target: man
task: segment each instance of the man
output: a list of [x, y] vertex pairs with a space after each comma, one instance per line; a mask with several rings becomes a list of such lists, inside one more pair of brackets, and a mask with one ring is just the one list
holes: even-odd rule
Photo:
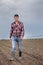
[[19, 16], [20, 15], [16, 14], [14, 16], [14, 21], [11, 25], [10, 38], [11, 41], [12, 39], [12, 58], [9, 60], [14, 60], [15, 51], [16, 43], [17, 41], [19, 53], [19, 59], [21, 59], [22, 55], [22, 47], [21, 49], [22, 45], [22, 40], [24, 36], [24, 27], [23, 23], [19, 21]]

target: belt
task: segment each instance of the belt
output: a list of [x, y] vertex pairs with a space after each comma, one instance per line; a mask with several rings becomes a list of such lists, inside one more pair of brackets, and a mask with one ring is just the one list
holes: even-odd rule
[[19, 37], [21, 36], [17, 36], [15, 37]]

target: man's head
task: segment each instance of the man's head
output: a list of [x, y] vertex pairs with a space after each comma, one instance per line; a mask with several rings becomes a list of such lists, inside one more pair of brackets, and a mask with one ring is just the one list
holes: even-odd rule
[[20, 15], [16, 14], [14, 16], [15, 21], [18, 21], [19, 20], [19, 16]]

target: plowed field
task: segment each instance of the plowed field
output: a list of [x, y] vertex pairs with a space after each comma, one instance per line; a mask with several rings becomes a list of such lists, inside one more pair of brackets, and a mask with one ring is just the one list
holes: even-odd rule
[[18, 51], [18, 46], [16, 44], [15, 57], [14, 61], [10, 61], [9, 59], [11, 58], [11, 44], [9, 40], [0, 40], [0, 65], [43, 65], [43, 39], [38, 39], [40, 40], [23, 40], [22, 43], [22, 58], [23, 59], [19, 60]]

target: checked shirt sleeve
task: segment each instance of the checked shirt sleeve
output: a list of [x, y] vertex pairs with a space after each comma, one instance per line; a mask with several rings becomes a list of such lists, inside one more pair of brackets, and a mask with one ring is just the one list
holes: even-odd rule
[[22, 24], [21, 35], [23, 38], [24, 36], [24, 26], [22, 22]]
[[13, 29], [13, 24], [11, 24], [10, 36], [10, 39], [12, 37]]

